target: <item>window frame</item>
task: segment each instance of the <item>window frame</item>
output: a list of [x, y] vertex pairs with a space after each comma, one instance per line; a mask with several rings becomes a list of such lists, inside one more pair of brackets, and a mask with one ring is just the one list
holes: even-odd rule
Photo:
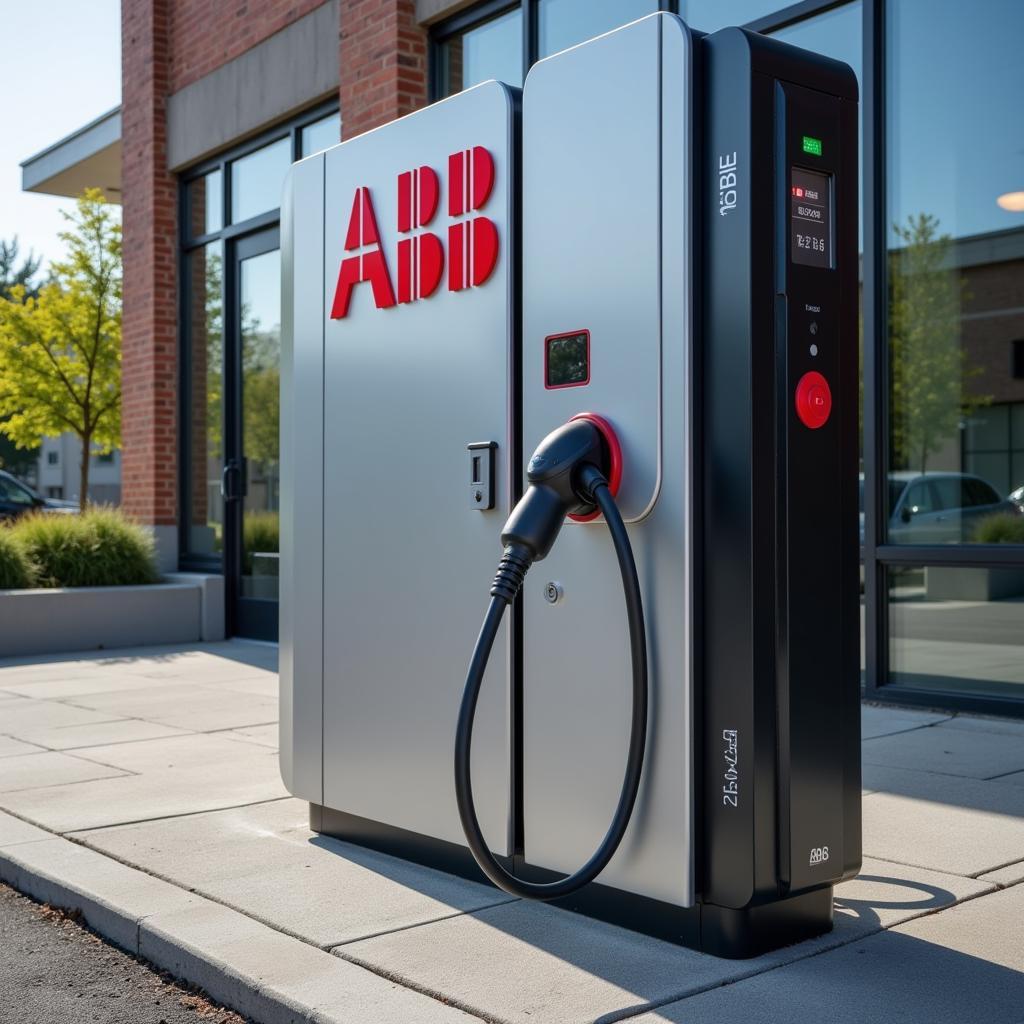
[[[341, 110], [337, 100], [328, 100], [305, 109], [301, 114], [234, 145], [207, 159], [193, 165], [178, 175], [178, 255], [177, 259], [178, 291], [177, 514], [178, 570], [223, 574], [223, 556], [205, 556], [189, 550], [189, 534], [191, 491], [191, 454], [192, 434], [190, 412], [192, 359], [190, 329], [191, 320], [188, 264], [191, 253], [211, 243], [219, 242], [225, 255], [229, 243], [249, 234], [280, 224], [280, 208], [271, 209], [237, 223], [230, 223], [231, 199], [230, 169], [233, 162], [284, 138], [289, 138], [292, 163], [301, 158], [302, 129]], [[218, 169], [221, 175], [221, 230], [190, 236], [189, 185]], [[234, 286], [228, 261], [224, 260], [221, 284], [222, 309], [226, 311]], [[229, 358], [228, 317], [224, 317], [223, 358]]]
[[[887, 235], [888, 195], [886, 140], [886, 17], [888, 0], [861, 0], [863, 53], [861, 97], [863, 116], [862, 152], [864, 173], [863, 206], [863, 320], [864, 424], [863, 451], [865, 528], [862, 556], [864, 570], [865, 644], [864, 696], [869, 700], [1024, 717], [1024, 691], [1020, 699], [910, 688], [890, 682], [889, 573], [901, 567], [927, 565], [996, 568], [1024, 565], [1024, 545], [982, 544], [934, 545], [905, 545], [887, 543], [890, 409], [889, 392], [888, 302], [889, 298]], [[438, 23], [430, 29], [430, 73], [428, 78], [431, 102], [444, 97], [444, 83], [440, 81], [440, 47], [454, 36], [519, 6], [523, 12], [523, 78], [538, 56], [537, 0], [487, 0]], [[749, 30], [770, 33], [845, 5], [850, 0], [800, 0], [743, 26]], [[678, 0], [660, 0], [658, 10], [678, 13]]]

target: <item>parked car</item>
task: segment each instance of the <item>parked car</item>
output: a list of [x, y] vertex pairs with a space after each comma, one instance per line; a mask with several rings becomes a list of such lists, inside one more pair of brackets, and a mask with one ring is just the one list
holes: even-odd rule
[[[1024, 514], [1020, 505], [1009, 499], [1003, 499], [991, 484], [974, 475], [950, 472], [927, 472], [923, 474], [905, 471], [891, 473], [889, 479], [889, 517], [886, 542], [896, 544], [934, 544], [971, 541], [979, 520], [996, 513]], [[860, 481], [860, 539], [864, 542], [864, 479], [862, 474]]]
[[1024, 513], [1024, 485], [1012, 491], [1008, 496], [1008, 500], [1014, 502]]
[[76, 503], [41, 497], [25, 484], [6, 471], [0, 470], [0, 520], [11, 520], [33, 510], [40, 510], [57, 513], [74, 514], [79, 510]]

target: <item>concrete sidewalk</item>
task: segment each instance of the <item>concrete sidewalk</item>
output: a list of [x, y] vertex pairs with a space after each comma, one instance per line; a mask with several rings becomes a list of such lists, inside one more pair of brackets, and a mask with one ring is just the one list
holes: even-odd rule
[[554, 909], [511, 899], [492, 889], [311, 834], [305, 805], [287, 796], [278, 776], [276, 648], [241, 642], [218, 644], [0, 661], [0, 877], [33, 896], [82, 910], [90, 925], [124, 947], [205, 988], [215, 998], [262, 1021], [431, 1022], [686, 1022], [974, 1022], [1017, 1024], [1024, 1020], [1024, 723], [864, 707], [865, 861], [862, 877], [837, 889], [835, 930], [826, 936], [750, 961], [722, 961]]

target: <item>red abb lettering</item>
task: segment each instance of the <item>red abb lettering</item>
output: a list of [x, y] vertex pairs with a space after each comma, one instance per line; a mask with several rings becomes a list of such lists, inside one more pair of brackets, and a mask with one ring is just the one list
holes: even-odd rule
[[[496, 267], [499, 249], [498, 229], [491, 219], [477, 214], [490, 198], [495, 179], [495, 165], [490, 152], [479, 145], [450, 155], [448, 161], [449, 180], [448, 213], [455, 221], [448, 229], [448, 290], [459, 291], [484, 284]], [[436, 171], [425, 165], [400, 173], [397, 180], [397, 227], [400, 234], [411, 235], [398, 241], [398, 303], [406, 304], [432, 295], [438, 287], [444, 270], [445, 254], [441, 237], [433, 232], [418, 230], [431, 224], [439, 205], [440, 181]], [[332, 319], [346, 318], [355, 286], [364, 282], [371, 285], [376, 306], [380, 309], [396, 305], [395, 293], [383, 252], [369, 189], [363, 185], [356, 190], [345, 240], [345, 252], [368, 249], [342, 259], [330, 315]]]
[[348, 251], [370, 245], [376, 247], [368, 252], [346, 257], [341, 262], [331, 313], [331, 319], [344, 318], [347, 314], [353, 288], [360, 283], [367, 282], [371, 284], [377, 308], [386, 308], [396, 304], [390, 277], [382, 251], [369, 189], [361, 186], [355, 194], [344, 247]]
[[[487, 280], [496, 265], [498, 252], [498, 237], [496, 227], [488, 217], [478, 216], [450, 225], [448, 235], [449, 261], [448, 286], [450, 291], [458, 291], [470, 286], [479, 286]], [[493, 188], [495, 172], [493, 159], [485, 148], [478, 146], [449, 155], [449, 190], [448, 213], [453, 217], [477, 211], [485, 204]]]
[[[398, 244], [398, 302], [405, 303], [427, 297], [435, 291], [441, 279], [444, 263], [443, 245], [439, 236], [431, 232], [422, 232], [413, 237], [400, 240]], [[437, 211], [440, 188], [437, 173], [427, 165], [404, 173], [398, 176], [398, 231], [404, 233], [429, 224]]]

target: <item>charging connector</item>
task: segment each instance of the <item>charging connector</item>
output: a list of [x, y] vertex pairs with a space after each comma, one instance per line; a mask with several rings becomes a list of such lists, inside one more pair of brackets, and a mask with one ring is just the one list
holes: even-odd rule
[[[501, 534], [504, 551], [490, 592], [491, 600], [471, 659], [457, 725], [455, 748], [455, 788], [460, 817], [470, 850], [482, 871], [494, 884], [515, 896], [549, 901], [571, 894], [597, 877], [613, 856], [629, 824], [642, 773], [647, 727], [648, 678], [645, 628], [639, 581], [628, 535], [607, 480], [619, 450], [608, 425], [597, 417], [578, 416], [547, 436], [534, 452], [527, 469], [528, 489], [511, 514]], [[630, 636], [633, 698], [629, 747], [624, 780], [612, 822], [597, 850], [577, 872], [551, 883], [530, 883], [509, 873], [488, 849], [480, 828], [473, 801], [470, 762], [473, 723], [484, 672], [506, 607], [514, 601], [533, 562], [543, 559], [550, 551], [568, 514], [583, 519], [598, 511], [603, 514], [610, 532], [620, 568]]]

